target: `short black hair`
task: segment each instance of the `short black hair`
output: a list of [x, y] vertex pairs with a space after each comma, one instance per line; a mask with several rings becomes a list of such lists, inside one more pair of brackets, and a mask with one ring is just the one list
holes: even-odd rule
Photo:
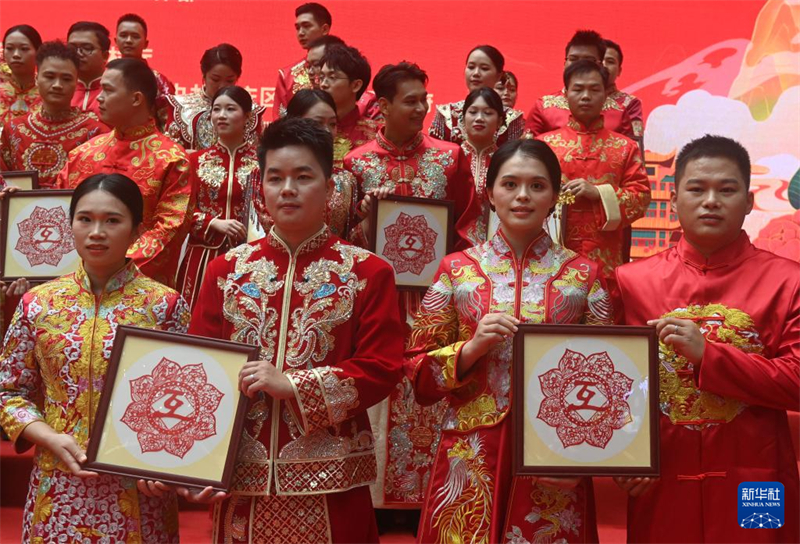
[[569, 84], [572, 78], [577, 75], [582, 75], [590, 73], [599, 73], [602, 79], [604, 87], [608, 87], [609, 72], [605, 67], [587, 59], [584, 59], [571, 64], [564, 69], [563, 77], [563, 81], [565, 89], [569, 87]]
[[338, 112], [334, 101], [330, 94], [319, 89], [301, 89], [291, 98], [286, 108], [286, 117], [302, 117], [313, 107], [320, 102], [324, 102], [332, 108], [335, 114]]
[[314, 19], [320, 26], [326, 24], [330, 27], [332, 24], [332, 17], [328, 9], [318, 3], [311, 2], [303, 4], [297, 7], [295, 11], [295, 18], [306, 13], [311, 14]]
[[492, 189], [502, 165], [518, 153], [538, 160], [544, 164], [549, 176], [551, 185], [554, 193], [559, 194], [561, 182], [561, 167], [557, 156], [547, 144], [539, 140], [519, 139], [504, 144], [495, 152], [490, 161], [486, 177], [486, 189]]
[[324, 35], [314, 40], [308, 44], [308, 49], [316, 48], [322, 46], [328, 47], [334, 45], [347, 45], [342, 39], [337, 36], [332, 35], [328, 34], [329, 35]]
[[691, 141], [682, 147], [676, 158], [674, 179], [676, 190], [689, 162], [701, 158], [726, 158], [736, 163], [744, 179], [746, 191], [750, 189], [751, 165], [749, 154], [745, 148], [737, 141], [724, 136], [707, 134], [702, 137]]
[[411, 63], [406, 61], [402, 61], [396, 65], [388, 64], [383, 66], [373, 80], [373, 90], [378, 98], [384, 98], [391, 102], [397, 94], [398, 86], [402, 82], [410, 80], [417, 80], [427, 86], [428, 81], [428, 77], [425, 71], [420, 68], [416, 63]]
[[103, 53], [108, 53], [111, 43], [109, 30], [100, 23], [87, 21], [80, 21], [73, 24], [68, 30], [67, 37], [68, 37], [75, 32], [93, 32]]
[[36, 55], [36, 65], [40, 68], [45, 59], [52, 58], [58, 58], [72, 62], [77, 70], [79, 63], [79, 58], [76, 49], [59, 40], [44, 42], [38, 49]]
[[18, 32], [24, 35], [31, 43], [34, 48], [38, 50], [42, 43], [42, 39], [38, 31], [32, 26], [25, 24], [21, 24], [10, 27], [5, 33], [3, 39], [3, 45], [11, 33]]
[[142, 60], [130, 58], [120, 58], [111, 61], [106, 65], [106, 70], [118, 70], [121, 74], [126, 87], [131, 92], [141, 92], [145, 98], [150, 110], [152, 110], [155, 104], [158, 88], [156, 78], [149, 66]]
[[144, 19], [140, 16], [136, 14], [132, 13], [122, 15], [117, 21], [116, 26], [118, 30], [119, 25], [124, 22], [130, 22], [139, 24], [143, 29], [145, 38], [147, 36], [148, 30], [147, 25]]
[[481, 87], [470, 92], [465, 99], [462, 111], [462, 119], [464, 118], [469, 107], [479, 98], [483, 98], [487, 105], [498, 113], [499, 119], [499, 123], [498, 128], [503, 126], [505, 121], [505, 112], [501, 97], [499, 95], [495, 90], [487, 87]]
[[228, 66], [236, 74], [237, 78], [241, 76], [242, 72], [243, 57], [241, 53], [235, 46], [226, 43], [222, 43], [205, 51], [200, 61], [201, 71], [204, 76], [219, 63]]
[[565, 49], [565, 58], [569, 53], [570, 48], [574, 46], [585, 46], [594, 47], [597, 49], [599, 56], [598, 61], [602, 62], [606, 48], [605, 42], [599, 33], [593, 30], [578, 30], [576, 32], [568, 43]]
[[371, 77], [371, 68], [368, 61], [358, 49], [345, 45], [334, 45], [325, 48], [325, 53], [322, 60], [323, 65], [327, 64], [330, 69], [339, 70], [345, 73], [350, 81], [359, 80], [363, 82], [361, 87], [356, 94], [356, 100], [360, 99], [368, 87]]
[[216, 93], [212, 99], [212, 106], [220, 96], [227, 96], [229, 97], [240, 106], [245, 114], [249, 114], [252, 110], [253, 103], [251, 94], [245, 89], [236, 85], [230, 85], [232, 86], [221, 87]]
[[258, 160], [261, 173], [266, 173], [266, 156], [268, 151], [279, 149], [290, 146], [300, 146], [308, 148], [314, 155], [322, 169], [326, 179], [331, 177], [333, 169], [333, 139], [331, 134], [317, 122], [311, 119], [286, 116], [270, 124], [265, 130], [261, 138], [258, 150]]
[[134, 229], [143, 222], [144, 205], [141, 190], [133, 180], [123, 174], [115, 173], [99, 173], [91, 176], [83, 180], [75, 189], [71, 198], [69, 210], [70, 221], [74, 220], [77, 205], [82, 197], [97, 190], [101, 190], [109, 193], [125, 204], [131, 214]]
[[618, 54], [619, 60], [619, 66], [621, 67], [623, 63], [623, 52], [620, 45], [613, 41], [608, 39], [604, 40], [606, 46], [606, 50], [611, 49], [615, 50]]
[[499, 74], [503, 72], [505, 64], [504, 56], [502, 54], [498, 49], [490, 45], [480, 45], [475, 47], [468, 53], [467, 60], [468, 61], [470, 55], [476, 51], [481, 51], [490, 59]]

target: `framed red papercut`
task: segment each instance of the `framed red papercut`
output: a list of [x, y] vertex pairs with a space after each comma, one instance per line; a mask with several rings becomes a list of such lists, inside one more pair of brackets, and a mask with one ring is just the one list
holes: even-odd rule
[[19, 188], [21, 190], [34, 190], [39, 189], [39, 172], [35, 170], [28, 171], [10, 171], [0, 172], [7, 185]]
[[9, 281], [22, 277], [32, 280], [49, 280], [75, 271], [78, 267], [80, 259], [75, 249], [69, 214], [69, 206], [73, 190], [35, 190], [8, 193], [2, 201], [2, 216], [0, 220], [0, 280]]
[[246, 414], [247, 398], [238, 390], [238, 372], [245, 362], [257, 358], [258, 347], [245, 344], [120, 325], [117, 331], [107, 375], [88, 447], [86, 467], [91, 470], [136, 478], [159, 480], [166, 483], [195, 487], [209, 487], [226, 492], [230, 487], [243, 421]]
[[394, 269], [397, 288], [403, 290], [425, 291], [433, 282], [434, 276], [442, 258], [452, 250], [454, 205], [452, 201], [407, 197], [393, 196], [377, 201], [377, 206], [372, 207], [369, 236], [370, 250], [388, 262]]
[[655, 476], [659, 475], [658, 372], [658, 344], [654, 327], [565, 325], [537, 325], [520, 325], [514, 340], [513, 422], [514, 426], [513, 466], [516, 475], [583, 476]]

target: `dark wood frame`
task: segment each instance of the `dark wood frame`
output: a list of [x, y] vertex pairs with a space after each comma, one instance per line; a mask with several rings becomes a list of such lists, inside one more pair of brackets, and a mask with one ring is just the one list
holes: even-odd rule
[[9, 216], [9, 206], [12, 199], [23, 197], [27, 198], [63, 196], [71, 196], [75, 189], [40, 190], [21, 190], [7, 193], [0, 203], [0, 281], [13, 281], [22, 277], [29, 279], [27, 280], [46, 281], [54, 279], [59, 276], [5, 276], [6, 264], [6, 253], [8, 232]]
[[[383, 259], [384, 257], [377, 253], [377, 227], [378, 209], [382, 202], [386, 202], [407, 203], [416, 205], [441, 207], [446, 208], [448, 217], [447, 222], [448, 231], [444, 233], [446, 246], [445, 250], [445, 254], [452, 252], [455, 234], [455, 206], [454, 201], [412, 197], [398, 196], [393, 195], [384, 199], [378, 200], [376, 204], [371, 207], [370, 216], [370, 225], [368, 249]], [[398, 290], [420, 292], [424, 294], [427, 290], [429, 286], [420, 286], [397, 283], [396, 286]]]
[[[120, 325], [117, 331], [109, 362], [105, 385], [101, 395], [86, 454], [88, 459], [84, 467], [90, 470], [126, 477], [160, 481], [168, 484], [204, 488], [210, 485], [214, 490], [227, 492], [230, 488], [236, 461], [236, 457], [247, 409], [248, 399], [240, 392], [234, 417], [234, 421], [222, 478], [221, 480], [175, 475], [170, 476], [168, 472], [153, 471], [97, 462], [97, 455], [113, 391], [115, 387], [120, 358], [123, 350], [126, 338], [132, 336], [143, 338], [150, 338], [175, 344], [203, 348], [211, 348], [237, 352], [247, 356], [249, 361], [258, 359], [259, 347], [240, 343], [171, 332]], [[234, 387], [238, 390], [238, 384]]]
[[31, 177], [31, 189], [23, 188], [18, 188], [21, 190], [40, 190], [39, 181], [39, 172], [35, 170], [21, 171], [8, 171], [0, 172], [0, 174], [8, 185], [16, 178], [23, 177]]
[[[515, 335], [513, 347], [513, 380], [512, 403], [513, 445], [513, 465], [513, 475], [584, 476], [659, 476], [660, 472], [659, 392], [658, 343], [655, 327], [534, 324], [518, 325], [518, 331]], [[524, 404], [516, 399], [524, 399], [524, 345], [525, 337], [531, 334], [542, 334], [572, 336], [638, 336], [648, 339], [648, 393], [650, 440], [650, 465], [633, 467], [617, 466], [602, 467], [596, 466], [533, 466], [523, 464], [524, 448], [523, 439], [525, 411]]]

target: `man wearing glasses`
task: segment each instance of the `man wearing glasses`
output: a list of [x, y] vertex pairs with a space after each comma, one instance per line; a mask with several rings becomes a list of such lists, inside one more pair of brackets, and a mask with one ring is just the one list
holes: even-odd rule
[[99, 106], [97, 99], [101, 91], [100, 79], [104, 71], [109, 57], [110, 41], [110, 34], [107, 28], [96, 22], [81, 21], [73, 24], [68, 31], [68, 43], [76, 49], [79, 58], [77, 87], [71, 105], [85, 111], [91, 111], [100, 117]]

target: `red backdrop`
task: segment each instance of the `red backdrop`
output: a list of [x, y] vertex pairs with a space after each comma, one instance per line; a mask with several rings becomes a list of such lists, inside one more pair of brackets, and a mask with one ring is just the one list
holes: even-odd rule
[[[754, 21], [765, 1], [573, 1], [458, 1], [324, 0], [333, 16], [332, 32], [363, 51], [375, 71], [384, 64], [405, 59], [417, 62], [428, 72], [431, 80], [429, 89], [437, 103], [463, 99], [466, 91], [463, 75], [465, 56], [473, 46], [488, 42], [504, 52], [508, 68], [521, 78], [518, 107], [528, 110], [537, 96], [559, 89], [565, 44], [577, 28], [592, 28], [623, 45], [625, 56], [624, 70], [620, 82], [621, 88], [655, 74], [720, 41], [751, 38]], [[138, 12], [148, 23], [152, 65], [181, 87], [189, 89], [200, 82], [199, 60], [204, 50], [221, 42], [230, 42], [242, 51], [245, 61], [241, 84], [251, 88], [259, 101], [266, 102], [275, 83], [277, 69], [300, 59], [304, 53], [295, 40], [293, 9], [303, 0], [285, 1], [198, 0], [78, 1], [2, 0], [0, 28], [26, 22], [37, 28], [45, 39], [64, 38], [69, 25], [76, 20], [95, 20], [109, 27], [113, 36], [116, 19], [125, 12]], [[647, 112], [665, 101], [660, 92], [639, 92]]]

